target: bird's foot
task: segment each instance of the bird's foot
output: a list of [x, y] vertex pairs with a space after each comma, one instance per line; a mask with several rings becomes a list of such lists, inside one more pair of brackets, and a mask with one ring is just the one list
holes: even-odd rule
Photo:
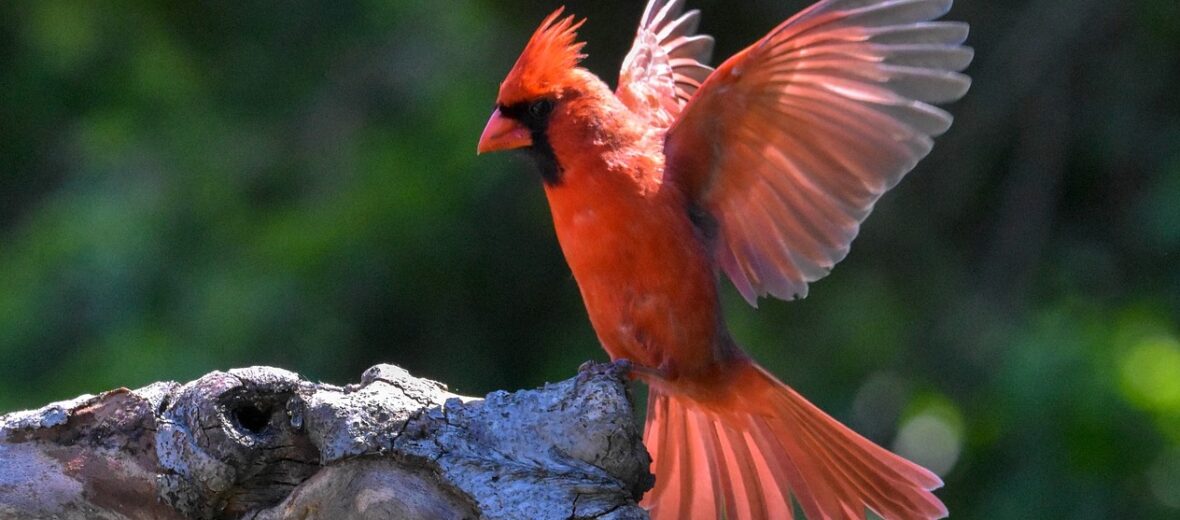
[[630, 379], [642, 379], [646, 380], [655, 379], [659, 379], [663, 380], [668, 378], [668, 373], [664, 369], [649, 367], [637, 364], [628, 359], [620, 358], [609, 363], [605, 363], [594, 361], [587, 361], [581, 364], [578, 368], [578, 374], [586, 374], [606, 372], [611, 372], [623, 375]]
[[641, 367], [630, 360], [621, 358], [608, 363], [604, 363], [590, 360], [582, 363], [578, 368], [578, 374], [610, 372], [626, 376], [630, 379], [635, 379], [638, 375], [657, 372], [656, 370], [645, 367]]

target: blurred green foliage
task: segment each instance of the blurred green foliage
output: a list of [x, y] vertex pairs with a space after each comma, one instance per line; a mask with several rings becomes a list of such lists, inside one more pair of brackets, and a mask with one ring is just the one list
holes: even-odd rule
[[[512, 155], [476, 157], [473, 150], [500, 81], [535, 25], [557, 2], [488, 0], [439, 3], [383, 0], [275, 2], [30, 1], [0, 4], [0, 411], [26, 408], [78, 394], [166, 379], [187, 380], [211, 370], [255, 364], [280, 365], [314, 378], [346, 383], [375, 362], [393, 362], [470, 394], [564, 379], [599, 350], [553, 236], [539, 183], [528, 162]], [[847, 259], [801, 303], [765, 302], [754, 312], [729, 290], [726, 303], [733, 332], [769, 368], [857, 430], [943, 472], [948, 488], [940, 492], [957, 518], [1173, 518], [1180, 513], [1180, 111], [1180, 5], [1173, 0], [1065, 0], [962, 2], [951, 17], [972, 22], [975, 87], [953, 110], [958, 122], [921, 166], [877, 207]], [[732, 3], [692, 0], [704, 13], [703, 31], [718, 36], [718, 57], [728, 56], [804, 5], [801, 0]], [[570, 10], [586, 16], [587, 66], [612, 82], [642, 7], [638, 3], [575, 1]]]

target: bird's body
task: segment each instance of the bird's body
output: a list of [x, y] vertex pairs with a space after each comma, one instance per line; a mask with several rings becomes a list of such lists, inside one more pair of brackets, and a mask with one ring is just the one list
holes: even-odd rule
[[599, 79], [586, 76], [579, 99], [569, 101], [566, 111], [554, 113], [549, 126], [551, 146], [563, 169], [557, 181], [544, 184], [558, 238], [580, 288], [589, 316], [600, 340], [612, 358], [630, 360], [639, 366], [653, 368], [673, 378], [678, 373], [706, 370], [723, 357], [733, 354], [721, 321], [716, 289], [716, 274], [708, 248], [685, 210], [689, 203], [684, 193], [675, 185], [663, 181], [662, 133], [650, 132], [635, 115], [622, 106]]
[[936, 518], [947, 512], [930, 491], [942, 484], [935, 475], [873, 444], [835, 421], [754, 363], [729, 336], [718, 299], [718, 272], [724, 272], [751, 303], [759, 295], [796, 298], [840, 260], [876, 200], [930, 150], [931, 138], [949, 127], [950, 116], [925, 103], [956, 99], [966, 90], [966, 78], [956, 73], [971, 57], [959, 44], [967, 33], [961, 24], [929, 22], [949, 9], [950, 0], [825, 0], [779, 26], [770, 35], [713, 70], [704, 65], [712, 40], [695, 34], [696, 11], [681, 15], [683, 0], [651, 0], [616, 91], [577, 64], [582, 44], [575, 43], [573, 19], [558, 20], [559, 9], [544, 22], [501, 87], [496, 110], [481, 139], [480, 152], [526, 147], [538, 162], [561, 248], [577, 282], [595, 332], [610, 357], [632, 361], [635, 375], [651, 385], [645, 442], [652, 453], [656, 487], [643, 499], [655, 518], [791, 518], [793, 497], [810, 518], [862, 518], [867, 507], [888, 518]]

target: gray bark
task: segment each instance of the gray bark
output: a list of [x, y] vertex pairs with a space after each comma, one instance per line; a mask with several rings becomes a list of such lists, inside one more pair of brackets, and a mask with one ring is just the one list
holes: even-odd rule
[[492, 393], [482, 400], [452, 395], [440, 383], [414, 378], [398, 367], [381, 364], [365, 372], [360, 383], [343, 387], [306, 381], [282, 369], [260, 367], [214, 372], [188, 384], [163, 381], [137, 390], [119, 389], [0, 416], [0, 518], [241, 518], [264, 519], [293, 518], [565, 519], [582, 518], [629, 519], [648, 517], [635, 501], [652, 485], [648, 456], [632, 416], [624, 365], [588, 364], [574, 378], [534, 390]]

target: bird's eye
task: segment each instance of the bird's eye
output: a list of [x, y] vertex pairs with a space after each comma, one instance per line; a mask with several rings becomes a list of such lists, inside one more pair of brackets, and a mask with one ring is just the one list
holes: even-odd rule
[[530, 104], [528, 110], [530, 117], [536, 120], [540, 120], [546, 118], [551, 112], [554, 106], [553, 100], [548, 99], [541, 99]]

